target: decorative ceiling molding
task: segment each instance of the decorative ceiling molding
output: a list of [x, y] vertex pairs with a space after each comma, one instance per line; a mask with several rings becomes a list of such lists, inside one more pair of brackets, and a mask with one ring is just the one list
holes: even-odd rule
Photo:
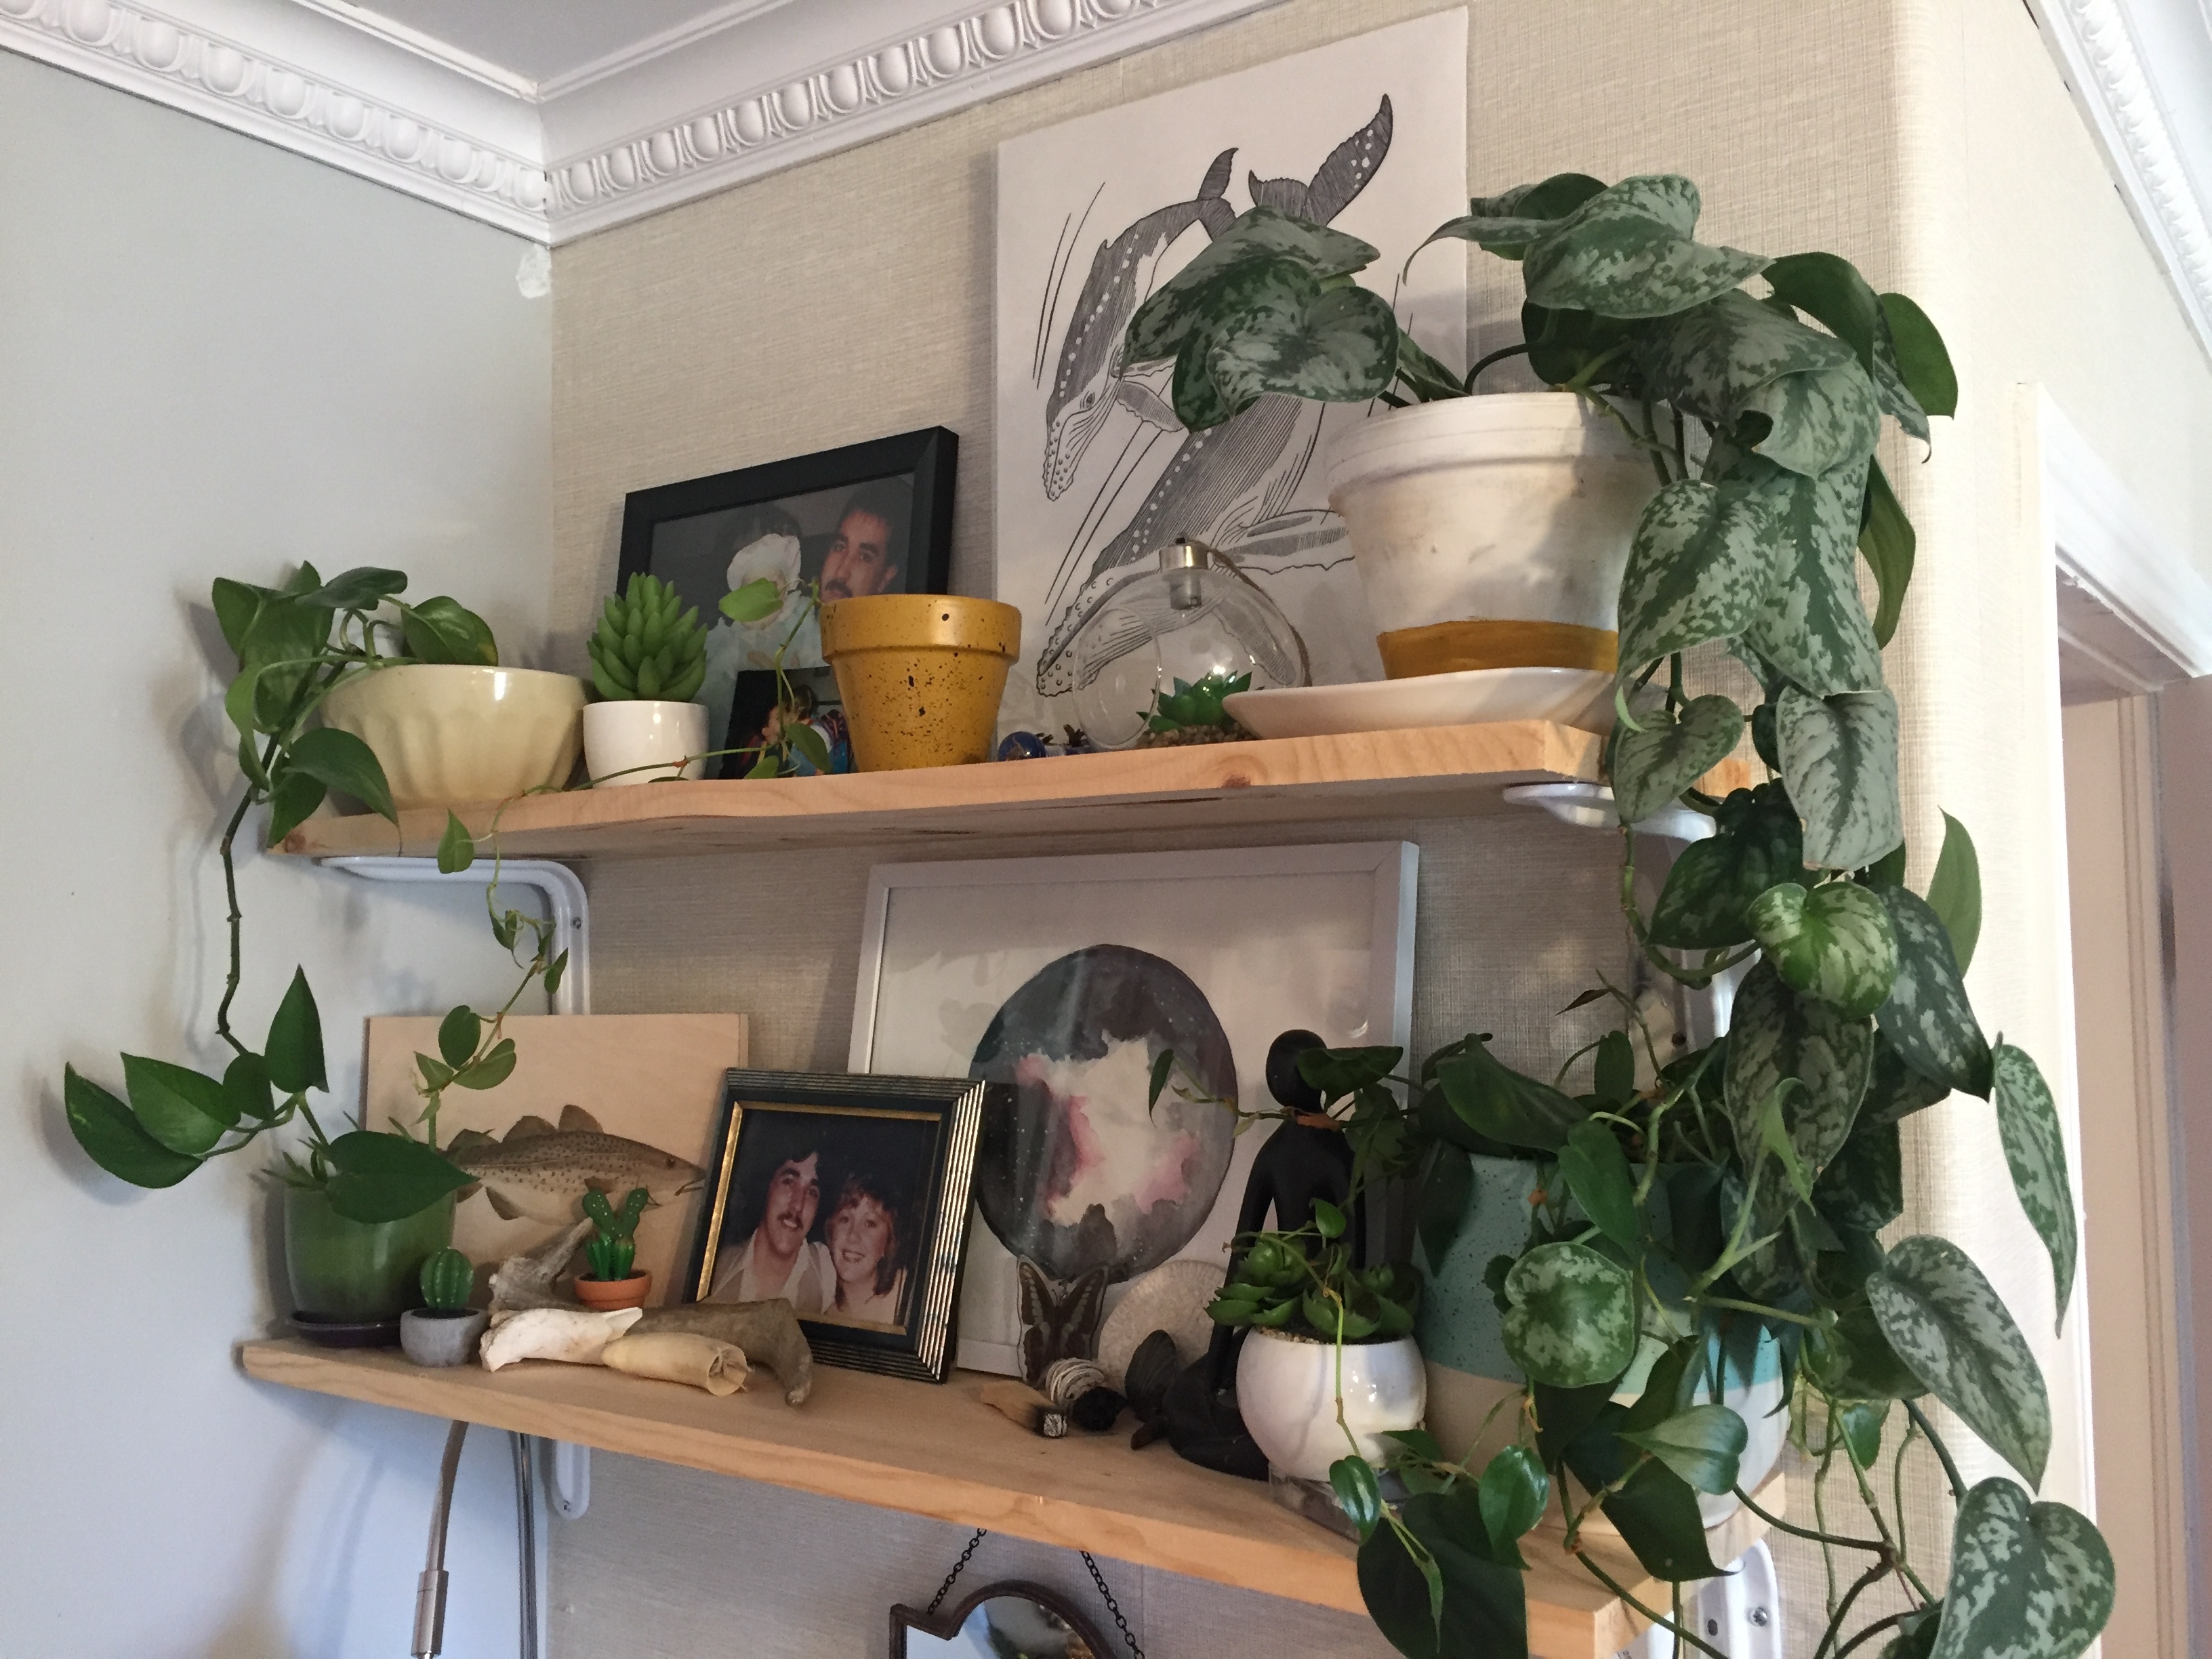
[[[735, 0], [687, 26], [539, 85], [380, 19], [373, 28], [337, 0], [0, 0], [0, 46], [342, 168], [544, 244], [602, 229], [1273, 3], [1273, 0], [970, 0], [948, 11], [945, 0], [879, 0], [863, 9]], [[854, 21], [890, 32], [852, 40]]]
[[[2188, 165], [2144, 49], [2130, 21], [2130, 11], [2171, 0], [2028, 0], [2086, 117], [2106, 151], [2108, 165], [2144, 235], [2164, 264], [2185, 313], [2206, 350], [2212, 353], [2212, 222]], [[2167, 94], [2202, 101], [2212, 98], [2212, 88], [2185, 83]], [[2212, 168], [2212, 155], [2197, 158], [2200, 168]]]

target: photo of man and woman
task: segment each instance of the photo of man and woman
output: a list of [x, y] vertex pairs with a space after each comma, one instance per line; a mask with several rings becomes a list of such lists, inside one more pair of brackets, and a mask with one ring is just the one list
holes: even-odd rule
[[908, 1329], [939, 1126], [934, 1115], [747, 1103], [742, 1104], [720, 1229], [710, 1243], [702, 1277], [708, 1302], [788, 1299], [802, 1320], [903, 1334]]

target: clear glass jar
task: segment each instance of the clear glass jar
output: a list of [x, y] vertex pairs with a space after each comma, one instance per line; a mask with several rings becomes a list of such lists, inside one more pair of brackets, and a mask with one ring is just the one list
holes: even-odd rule
[[1247, 676], [1252, 690], [1307, 685], [1311, 674], [1304, 642], [1279, 607], [1224, 554], [1202, 543], [1186, 539], [1160, 550], [1157, 568], [1132, 567], [1127, 577], [1100, 592], [1079, 622], [1067, 647], [1076, 715], [1085, 734], [1100, 747], [1125, 748], [1144, 732], [1158, 693], [1173, 691], [1177, 679], [1194, 685], [1212, 674], [1230, 680]]

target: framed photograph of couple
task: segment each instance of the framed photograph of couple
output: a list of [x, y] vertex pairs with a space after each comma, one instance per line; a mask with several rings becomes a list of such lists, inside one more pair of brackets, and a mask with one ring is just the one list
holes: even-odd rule
[[696, 1302], [791, 1301], [817, 1360], [864, 1370], [942, 1382], [952, 1363], [951, 1323], [961, 1272], [975, 1155], [989, 1085], [969, 1079], [730, 1071], [725, 1078], [722, 1128], [688, 1283]]
[[[835, 678], [821, 654], [818, 621], [805, 601], [817, 589], [823, 602], [883, 592], [944, 592], [948, 586], [958, 436], [945, 428], [933, 428], [631, 493], [626, 496], [617, 587], [642, 572], [672, 583], [708, 627], [706, 679], [697, 699], [708, 708], [709, 750], [729, 750], [709, 773], [739, 778], [776, 707], [777, 655], [810, 712], [818, 710], [833, 756], [842, 720]], [[763, 577], [774, 580], [784, 597], [781, 608], [759, 622], [738, 623], [720, 613], [724, 595]]]

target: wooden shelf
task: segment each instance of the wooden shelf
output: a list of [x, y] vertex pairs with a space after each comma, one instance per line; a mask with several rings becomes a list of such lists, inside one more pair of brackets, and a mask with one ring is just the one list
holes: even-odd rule
[[[665, 856], [761, 848], [896, 843], [940, 845], [965, 837], [1474, 814], [1502, 811], [1501, 789], [1515, 783], [1595, 780], [1602, 738], [1574, 727], [1535, 720], [1130, 751], [973, 766], [780, 780], [665, 783], [527, 797], [508, 803], [499, 817], [501, 851], [511, 856], [572, 858]], [[398, 828], [373, 815], [311, 817], [286, 837], [279, 851], [294, 855], [430, 854], [446, 823], [443, 808], [404, 812]], [[498, 805], [487, 802], [457, 809], [473, 834], [488, 832]]]
[[[1362, 1612], [1351, 1545], [1274, 1504], [1263, 1486], [1204, 1471], [1176, 1457], [1164, 1443], [1133, 1454], [1123, 1433], [1046, 1441], [1018, 1429], [975, 1398], [983, 1378], [961, 1371], [942, 1388], [820, 1366], [807, 1404], [787, 1407], [772, 1382], [722, 1400], [690, 1388], [629, 1377], [601, 1368], [529, 1362], [492, 1374], [476, 1367], [421, 1370], [391, 1351], [331, 1351], [291, 1340], [243, 1343], [240, 1360], [249, 1376], [310, 1391], [550, 1438], [997, 1531], [1312, 1604]], [[1611, 1659], [1642, 1624], [1540, 1532], [1528, 1541], [1531, 1651], [1541, 1659]], [[1585, 1547], [1647, 1605], [1663, 1604], [1665, 1589], [1650, 1583], [1616, 1540], [1585, 1539]], [[1762, 1530], [1746, 1513], [1713, 1534], [1714, 1559], [1732, 1561]], [[1779, 1477], [1759, 1497], [1771, 1510], [1780, 1507]]]

